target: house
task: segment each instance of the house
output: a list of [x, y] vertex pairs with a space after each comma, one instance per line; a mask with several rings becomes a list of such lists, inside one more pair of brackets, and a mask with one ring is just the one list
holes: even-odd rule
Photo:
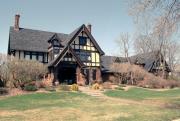
[[[159, 53], [159, 51], [156, 51], [147, 53], [141, 54], [139, 54], [129, 57], [129, 60], [131, 64], [139, 65], [139, 66], [143, 68], [148, 72], [152, 73], [157, 76], [163, 76], [163, 61], [165, 61], [165, 73], [164, 75], [166, 79], [171, 71], [171, 70], [168, 65], [166, 61], [164, 59], [162, 55], [162, 54]], [[113, 71], [111, 67], [112, 64], [115, 63], [125, 63], [129, 61], [127, 59], [123, 57], [109, 56], [103, 56], [101, 57], [102, 63], [102, 74], [105, 76], [113, 75], [114, 72]]]
[[41, 62], [47, 64], [53, 83], [57, 81], [60, 83], [65, 83], [70, 84], [77, 83], [81, 85], [88, 84], [93, 81], [97, 81], [101, 80], [101, 57], [104, 53], [94, 38], [91, 33], [92, 29], [91, 25], [89, 23], [86, 27], [84, 24], [79, 27], [69, 34], [50, 32], [45, 31], [35, 30], [24, 28], [19, 27], [19, 23], [20, 15], [15, 15], [15, 23], [13, 27], [10, 27], [9, 37], [8, 50], [8, 54], [20, 59], [32, 60], [36, 60]]
[[[122, 57], [104, 56], [104, 53], [91, 33], [92, 27], [89, 23], [86, 27], [86, 25], [82, 25], [69, 34], [60, 33], [43, 31], [24, 28], [19, 27], [19, 23], [20, 15], [15, 15], [15, 23], [13, 27], [10, 27], [9, 36], [8, 50], [8, 54], [13, 56], [19, 59], [33, 60], [43, 62], [41, 63], [47, 64], [50, 74], [51, 82], [55, 83], [55, 82], [71, 84], [76, 83], [80, 85], [86, 85], [94, 81], [101, 81], [103, 75], [114, 74], [110, 67], [112, 63], [122, 63], [127, 62], [127, 59]], [[156, 74], [154, 75], [159, 75], [162, 69], [162, 63], [163, 57], [159, 56], [158, 57], [159, 53], [153, 53], [140, 54], [130, 57], [131, 63], [141, 66], [149, 72]], [[167, 75], [170, 70], [166, 63], [166, 69]]]

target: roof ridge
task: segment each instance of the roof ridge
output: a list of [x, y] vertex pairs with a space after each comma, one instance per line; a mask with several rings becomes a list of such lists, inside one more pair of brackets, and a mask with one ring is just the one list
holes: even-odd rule
[[[45, 32], [55, 34], [61, 34], [68, 35], [70, 34], [56, 32], [43, 30], [36, 29], [28, 28], [20, 28], [20, 30], [21, 32], [21, 29], [28, 30], [37, 31], [41, 32]], [[12, 28], [14, 30], [13, 28], [15, 27], [11, 26], [10, 25], [10, 30]]]

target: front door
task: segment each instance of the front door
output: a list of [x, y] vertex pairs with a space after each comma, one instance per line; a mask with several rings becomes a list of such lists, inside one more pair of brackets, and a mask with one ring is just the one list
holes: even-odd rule
[[76, 83], [76, 69], [72, 67], [64, 67], [60, 69], [58, 75], [59, 81], [62, 85], [62, 83], [68, 84], [72, 84]]

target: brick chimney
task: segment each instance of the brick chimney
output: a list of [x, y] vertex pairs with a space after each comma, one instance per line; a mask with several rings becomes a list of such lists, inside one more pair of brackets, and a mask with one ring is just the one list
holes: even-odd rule
[[92, 25], [89, 23], [88, 22], [87, 27], [88, 30], [91, 34], [91, 29]]
[[20, 15], [18, 14], [16, 14], [15, 17], [14, 30], [19, 31], [19, 21]]

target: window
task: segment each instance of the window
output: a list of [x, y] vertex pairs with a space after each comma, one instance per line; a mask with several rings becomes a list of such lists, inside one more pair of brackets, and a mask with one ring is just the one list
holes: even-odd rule
[[32, 55], [32, 60], [36, 61], [34, 60], [36, 60], [36, 55]]
[[92, 62], [96, 62], [96, 54], [95, 53], [91, 53]]
[[41, 53], [39, 53], [38, 58], [39, 61], [42, 62], [43, 62], [43, 54]]
[[96, 63], [96, 66], [100, 66], [100, 63]]
[[35, 61], [36, 59], [37, 61], [37, 53], [36, 52], [32, 52], [31, 55], [31, 59]]
[[87, 39], [87, 45], [90, 46], [90, 39]]
[[75, 42], [75, 44], [79, 44], [78, 38]]
[[79, 44], [82, 45], [86, 45], [87, 41], [87, 38], [85, 37], [81, 37], [83, 36], [79, 37]]
[[57, 48], [55, 48], [54, 51], [55, 54], [58, 54], [59, 53], [59, 49]]
[[53, 42], [54, 47], [55, 46], [59, 46], [59, 43], [57, 39], [54, 39]]
[[75, 45], [75, 49], [79, 49], [79, 46], [77, 45]]
[[91, 54], [87, 52], [83, 51], [82, 50], [79, 54], [78, 52], [79, 56], [79, 57], [81, 60], [82, 61], [88, 62], [91, 61], [91, 55], [90, 57]]
[[26, 60], [30, 60], [30, 52], [24, 52], [24, 56]]
[[100, 60], [99, 53], [96, 53], [96, 62], [100, 62]]

